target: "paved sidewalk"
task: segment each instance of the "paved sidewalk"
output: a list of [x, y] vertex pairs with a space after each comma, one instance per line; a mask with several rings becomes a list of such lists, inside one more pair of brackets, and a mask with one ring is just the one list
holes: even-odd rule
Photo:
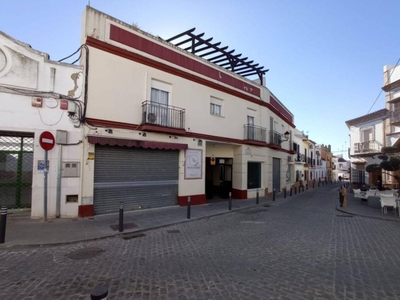
[[[124, 214], [124, 233], [118, 232], [119, 213], [105, 215], [101, 215], [89, 218], [59, 219], [49, 219], [46, 223], [42, 220], [35, 220], [25, 217], [8, 217], [5, 243], [0, 245], [0, 249], [54, 246], [93, 240], [115, 236], [123, 234], [130, 234], [184, 222], [192, 221], [215, 216], [222, 214], [229, 213], [228, 206], [228, 200], [210, 203], [202, 205], [196, 205], [191, 207], [191, 219], [187, 220], [187, 207], [174, 206], [170, 207], [126, 212]], [[388, 215], [380, 216], [380, 209], [363, 205], [348, 192], [348, 207], [340, 210], [347, 213], [397, 220], [400, 221], [400, 218], [390, 215], [390, 210]], [[323, 186], [311, 188], [295, 195], [294, 190], [291, 197], [288, 192], [285, 200], [283, 193], [276, 194], [275, 201], [270, 197], [260, 197], [259, 206], [266, 205], [272, 206], [282, 204], [286, 201], [292, 201], [298, 196], [307, 193], [311, 195], [316, 191], [323, 189], [327, 189], [332, 192], [340, 187], [340, 183], [334, 183]], [[244, 209], [249, 209], [257, 206], [255, 198], [244, 200], [232, 200], [232, 211]]]
[[352, 192], [350, 186], [347, 190], [347, 208], [340, 207], [338, 202], [337, 210], [343, 212], [363, 217], [374, 218], [383, 220], [394, 221], [400, 222], [400, 218], [397, 213], [395, 213], [392, 209], [388, 208], [387, 214], [382, 214], [381, 209], [380, 200], [379, 202], [380, 197], [369, 197], [367, 201], [359, 198], [355, 198]]

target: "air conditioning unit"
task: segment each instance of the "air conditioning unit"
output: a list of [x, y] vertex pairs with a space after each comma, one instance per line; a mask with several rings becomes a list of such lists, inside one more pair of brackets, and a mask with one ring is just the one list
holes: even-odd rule
[[143, 115], [144, 113], [143, 119], [144, 119], [146, 123], [156, 123], [157, 119], [157, 115], [155, 113], [149, 112], [144, 112]]

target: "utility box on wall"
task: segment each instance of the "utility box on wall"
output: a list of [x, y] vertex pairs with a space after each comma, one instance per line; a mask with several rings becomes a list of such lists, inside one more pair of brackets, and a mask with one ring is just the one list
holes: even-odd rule
[[56, 144], [67, 144], [67, 141], [68, 131], [62, 130], [57, 130], [56, 133]]
[[80, 163], [78, 162], [63, 162], [62, 165], [62, 177], [79, 177], [80, 175]]

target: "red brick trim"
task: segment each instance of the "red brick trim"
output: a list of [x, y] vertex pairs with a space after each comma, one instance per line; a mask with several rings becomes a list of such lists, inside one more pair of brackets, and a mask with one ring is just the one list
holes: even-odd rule
[[232, 189], [232, 198], [235, 199], [245, 199], [249, 198], [247, 196], [247, 190], [244, 190]]
[[94, 216], [94, 205], [79, 205], [78, 208], [78, 216], [82, 218], [87, 217]]
[[191, 205], [196, 205], [205, 204], [206, 202], [206, 195], [204, 194], [200, 194], [198, 195], [193, 195], [182, 196], [178, 196], [178, 205], [183, 206], [187, 206], [188, 202], [188, 197], [190, 196], [191, 198]]

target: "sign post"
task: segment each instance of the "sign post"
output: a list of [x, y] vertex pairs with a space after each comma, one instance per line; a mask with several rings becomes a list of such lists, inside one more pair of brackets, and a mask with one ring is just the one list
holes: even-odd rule
[[48, 151], [52, 149], [54, 149], [53, 148], [55, 144], [55, 139], [52, 133], [47, 131], [45, 131], [40, 135], [39, 142], [41, 147], [45, 150], [44, 165], [44, 221], [47, 221], [47, 194], [48, 186], [47, 188], [48, 180], [48, 163], [47, 165], [48, 159]]

